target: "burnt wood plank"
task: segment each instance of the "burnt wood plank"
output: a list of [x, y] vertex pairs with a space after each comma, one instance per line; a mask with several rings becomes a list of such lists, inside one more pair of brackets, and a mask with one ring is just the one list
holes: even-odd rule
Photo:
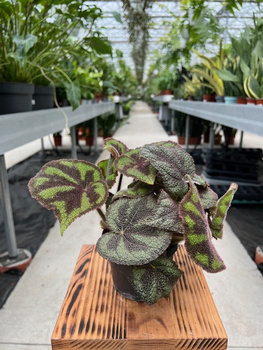
[[94, 245], [84, 245], [81, 251], [68, 290], [55, 326], [51, 341], [53, 350], [71, 349], [106, 350], [133, 350], [137, 349], [144, 350], [168, 350], [175, 349], [222, 350], [227, 348], [227, 336], [201, 269], [192, 262], [185, 252], [185, 248], [180, 246], [175, 257], [179, 266], [185, 272], [177, 283], [168, 299], [161, 298], [157, 303], [150, 306], [146, 304], [127, 300], [114, 290], [112, 282], [109, 263], [97, 254]]

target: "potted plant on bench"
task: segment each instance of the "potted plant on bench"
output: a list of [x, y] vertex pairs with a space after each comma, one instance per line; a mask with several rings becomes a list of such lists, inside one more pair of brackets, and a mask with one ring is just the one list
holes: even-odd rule
[[[60, 223], [62, 234], [75, 219], [93, 210], [97, 210], [101, 217], [102, 234], [97, 243], [97, 249], [100, 255], [111, 262], [114, 287], [125, 296], [134, 300], [147, 302], [149, 304], [155, 303], [160, 297], [168, 297], [174, 285], [183, 273], [172, 259], [179, 243], [184, 241], [187, 252], [192, 260], [206, 271], [215, 273], [224, 269], [225, 265], [212, 243], [212, 238], [218, 239], [222, 237], [223, 222], [238, 185], [232, 184], [224, 196], [219, 199], [202, 177], [196, 174], [193, 158], [175, 142], [166, 141], [149, 144], [135, 149], [130, 149], [121, 142], [109, 137], [104, 142], [105, 149], [110, 150], [110, 158], [102, 161], [97, 166], [86, 161], [62, 159], [48, 162], [29, 183], [30, 194], [47, 208], [53, 210]], [[124, 175], [130, 177], [134, 180], [125, 190], [118, 187], [116, 194], [110, 192], [117, 178], [118, 172], [120, 181]], [[101, 208], [105, 204], [106, 214]]]

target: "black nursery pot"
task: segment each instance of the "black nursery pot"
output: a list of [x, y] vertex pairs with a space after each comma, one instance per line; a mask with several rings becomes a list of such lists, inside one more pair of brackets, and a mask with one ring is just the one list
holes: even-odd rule
[[34, 85], [25, 83], [18, 83], [0, 82], [0, 114], [7, 114], [24, 112], [32, 110], [32, 98], [34, 90]]
[[119, 292], [126, 298], [130, 299], [134, 301], [142, 301], [142, 300], [138, 295], [134, 289], [133, 286], [130, 281], [130, 277], [131, 275], [133, 266], [129, 265], [122, 265], [111, 262], [110, 263], [112, 276], [114, 288]]
[[35, 86], [35, 91], [33, 97], [33, 99], [34, 103], [32, 108], [33, 110], [37, 110], [53, 108], [54, 102], [54, 88], [51, 86]]

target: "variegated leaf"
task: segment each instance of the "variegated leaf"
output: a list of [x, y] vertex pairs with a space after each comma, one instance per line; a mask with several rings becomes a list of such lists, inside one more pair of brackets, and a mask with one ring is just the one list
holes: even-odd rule
[[218, 195], [209, 187], [199, 187], [198, 185], [198, 191], [202, 204], [203, 208], [206, 210], [215, 207], [218, 199]]
[[153, 196], [146, 196], [134, 199], [124, 198], [119, 199], [112, 203], [108, 210], [106, 215], [107, 225], [110, 232], [106, 233], [98, 240], [97, 245], [98, 252], [106, 259], [118, 264], [129, 265], [140, 265], [145, 264], [155, 259], [164, 252], [170, 243], [171, 239], [171, 234], [167, 230], [163, 230], [150, 227], [144, 222], [151, 214], [156, 202]]
[[108, 150], [112, 155], [115, 158], [119, 157], [122, 154], [128, 150], [128, 147], [120, 141], [117, 140], [113, 138], [106, 138], [104, 141], [104, 149]]
[[168, 192], [174, 195], [177, 199], [181, 199], [188, 191], [188, 186], [186, 178], [185, 180], [185, 175], [189, 174], [192, 178], [195, 174], [195, 167], [193, 158], [176, 143], [169, 142], [160, 145], [158, 144], [153, 144], [147, 145], [143, 147], [141, 152], [143, 157], [149, 160], [156, 170], [157, 169]]
[[113, 165], [113, 159], [111, 156], [109, 159], [103, 160], [98, 163], [98, 167], [99, 167], [103, 175], [104, 180], [106, 183], [109, 189], [115, 184], [117, 175], [117, 172], [114, 166]]
[[127, 151], [116, 159], [114, 163], [117, 170], [121, 173], [129, 177], [132, 177], [137, 180], [144, 182], [151, 185], [154, 184], [155, 178], [157, 173], [156, 169], [152, 166], [150, 162], [141, 156], [140, 148], [135, 149]]
[[52, 161], [44, 165], [40, 172], [33, 178], [29, 182], [29, 187], [32, 197], [36, 198], [43, 206], [49, 209], [53, 209], [56, 216], [60, 223], [61, 229], [61, 233], [77, 218], [90, 211], [99, 208], [106, 202], [108, 194], [107, 186], [102, 179], [102, 175], [100, 169], [95, 165], [85, 161], [63, 159]]
[[157, 202], [157, 204], [152, 211], [152, 215], [145, 220], [145, 221], [149, 226], [174, 232], [178, 234], [183, 235], [182, 225], [182, 221], [179, 215], [179, 203], [173, 201], [169, 195], [162, 189]]
[[196, 184], [201, 186], [205, 188], [207, 187], [207, 184], [204, 178], [200, 175], [194, 174], [193, 178], [192, 176], [192, 181]]
[[145, 265], [133, 267], [132, 271], [131, 282], [138, 295], [140, 296], [141, 300], [145, 301], [149, 305], [154, 303], [162, 297], [168, 298], [175, 284], [181, 276], [182, 272], [173, 260], [164, 256], [161, 256], [155, 260]]
[[232, 183], [229, 188], [227, 192], [217, 201], [215, 209], [213, 213], [213, 216], [210, 222], [210, 226], [213, 237], [218, 238], [222, 238], [223, 232], [223, 224], [227, 214], [227, 212], [230, 206], [235, 193], [238, 187], [236, 183]]
[[155, 186], [149, 185], [145, 183], [138, 181], [134, 181], [127, 187], [129, 188], [117, 192], [113, 199], [122, 198], [120, 197], [136, 198], [141, 197], [147, 195], [151, 193], [155, 190]]
[[211, 272], [218, 272], [226, 268], [221, 258], [218, 254], [211, 240], [211, 234], [207, 218], [200, 199], [196, 186], [191, 180], [190, 175], [188, 177], [190, 188], [188, 192], [180, 203], [180, 214], [182, 218], [186, 249], [191, 258], [206, 271]]

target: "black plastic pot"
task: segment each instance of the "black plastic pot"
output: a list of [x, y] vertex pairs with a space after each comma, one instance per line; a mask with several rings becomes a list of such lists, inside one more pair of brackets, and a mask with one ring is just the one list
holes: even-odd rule
[[136, 292], [131, 282], [129, 277], [131, 276], [133, 266], [131, 265], [122, 265], [111, 262], [110, 263], [114, 288], [119, 292], [126, 298], [136, 301], [142, 301], [141, 299]]
[[35, 86], [35, 91], [33, 95], [33, 101], [34, 101], [32, 109], [34, 110], [38, 110], [45, 109], [53, 108], [54, 102], [54, 88], [51, 86]]
[[8, 114], [15, 113], [24, 112], [32, 110], [32, 98], [34, 91], [34, 85], [25, 83], [18, 83], [0, 82], [0, 114]]
[[225, 101], [225, 100], [224, 96], [217, 95], [216, 97], [215, 95], [216, 102], [219, 103], [224, 103]]

